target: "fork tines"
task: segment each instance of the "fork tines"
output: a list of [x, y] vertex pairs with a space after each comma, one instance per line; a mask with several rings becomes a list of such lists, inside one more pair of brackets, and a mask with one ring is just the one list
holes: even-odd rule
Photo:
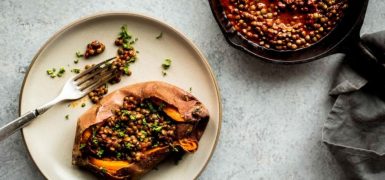
[[82, 91], [86, 90], [87, 92], [101, 86], [114, 77], [115, 77], [114, 70], [110, 68], [110, 66], [109, 62], [117, 57], [113, 57], [91, 67], [73, 78], [74, 84]]

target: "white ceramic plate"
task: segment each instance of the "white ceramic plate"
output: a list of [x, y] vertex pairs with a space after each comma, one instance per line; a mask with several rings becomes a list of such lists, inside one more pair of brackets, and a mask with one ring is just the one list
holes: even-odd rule
[[[114, 43], [122, 25], [127, 24], [130, 33], [139, 39], [135, 46], [139, 53], [137, 62], [130, 67], [133, 73], [131, 77], [124, 77], [121, 83], [109, 87], [110, 92], [124, 86], [139, 82], [154, 80], [165, 81], [187, 90], [192, 86], [192, 93], [206, 105], [209, 110], [211, 118], [203, 136], [199, 143], [199, 149], [195, 154], [186, 154], [177, 166], [170, 162], [166, 162], [159, 166], [159, 170], [154, 170], [147, 174], [143, 179], [192, 179], [197, 177], [205, 167], [213, 152], [218, 138], [221, 122], [221, 104], [216, 81], [207, 61], [195, 46], [185, 37], [173, 28], [157, 20], [141, 15], [126, 13], [108, 13], [96, 15], [79, 20], [62, 29], [47, 42], [36, 55], [25, 78], [20, 99], [20, 110], [22, 114], [39, 106], [55, 97], [59, 92], [66, 79], [74, 75], [69, 70], [76, 67], [81, 68], [87, 64], [96, 63], [115, 55], [117, 48]], [[69, 102], [60, 103], [42, 115], [22, 130], [25, 142], [32, 158], [45, 177], [49, 179], [95, 179], [93, 175], [72, 165], [71, 160], [77, 118], [90, 107], [90, 103], [86, 100], [86, 107], [82, 108], [78, 105], [74, 108], [68, 107]], [[99, 40], [107, 46], [104, 53], [90, 60], [80, 60], [79, 64], [74, 64], [76, 50], [85, 50], [85, 45], [93, 40]], [[67, 71], [62, 78], [51, 79], [46, 73], [46, 69], [65, 67]], [[172, 58], [172, 65], [167, 76], [163, 77], [161, 71], [161, 64], [165, 58]], [[160, 39], [154, 38], [162, 31], [164, 36]], [[68, 113], [69, 119], [64, 118]]]

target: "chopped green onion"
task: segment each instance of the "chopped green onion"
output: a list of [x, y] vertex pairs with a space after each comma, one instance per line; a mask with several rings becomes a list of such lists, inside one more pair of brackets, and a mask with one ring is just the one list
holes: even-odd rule
[[69, 114], [65, 115], [65, 119], [68, 120], [69, 119], [69, 115], [67, 115]]

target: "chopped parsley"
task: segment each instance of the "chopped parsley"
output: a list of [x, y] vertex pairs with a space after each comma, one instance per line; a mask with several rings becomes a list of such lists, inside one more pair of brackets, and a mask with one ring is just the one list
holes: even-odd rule
[[107, 173], [106, 169], [104, 167], [100, 167], [101, 172], [105, 174]]
[[132, 120], [136, 120], [136, 117], [132, 115], [131, 115], [128, 117]]
[[52, 78], [55, 78], [56, 77], [55, 73], [56, 69], [54, 68], [50, 69], [49, 69], [46, 71], [48, 75]]
[[172, 60], [171, 62], [171, 59], [165, 59], [163, 63], [162, 64], [163, 69], [166, 70], [170, 68]]
[[92, 140], [92, 141], [96, 146], [98, 144], [98, 140], [94, 137]]
[[61, 67], [56, 75], [59, 77], [62, 77], [65, 72], [65, 71], [64, 67]]
[[147, 105], [150, 111], [152, 112], [156, 112], [156, 110], [153, 106], [152, 103], [148, 102]]
[[153, 125], [152, 130], [156, 132], [160, 132], [162, 130], [162, 126], [154, 126]]
[[124, 114], [122, 115], [130, 115], [130, 112], [127, 110], [122, 110], [120, 111]]
[[130, 148], [134, 147], [134, 145], [130, 143], [125, 143], [126, 150], [127, 149], [132, 149]]
[[124, 66], [123, 71], [124, 69], [124, 73], [127, 75], [131, 75], [129, 74], [131, 73], [129, 69], [129, 65], [125, 65], [127, 66]]
[[118, 136], [120, 137], [124, 137], [125, 135], [126, 134], [122, 131], [118, 131]]
[[104, 150], [103, 149], [99, 149], [97, 152], [97, 155], [100, 159], [104, 153]]
[[76, 52], [76, 57], [78, 57], [79, 58], [84, 56], [84, 54], [83, 54], [79, 51]]
[[116, 155], [116, 156], [119, 160], [122, 155], [119, 151]]
[[157, 36], [156, 35], [156, 39], [161, 39], [163, 35], [163, 32], [159, 32], [161, 33]]
[[145, 136], [147, 136], [147, 133], [143, 130], [141, 130], [140, 133]]
[[133, 49], [133, 47], [131, 45], [135, 43], [136, 40], [137, 42], [137, 38], [133, 41], [129, 41], [132, 39], [132, 35], [129, 34], [127, 29], [127, 25], [123, 25], [121, 28], [121, 32], [119, 33], [120, 37], [119, 38], [123, 40], [123, 48], [128, 49]]
[[87, 146], [85, 145], [87, 144], [82, 144], [84, 143], [80, 144], [79, 148], [82, 149]]
[[158, 109], [160, 111], [164, 110], [163, 109], [166, 105], [164, 103], [160, 103]]
[[147, 126], [147, 122], [145, 118], [143, 118], [142, 121], [144, 126]]
[[77, 74], [81, 73], [80, 72], [80, 69], [76, 68], [75, 68], [70, 71]]
[[48, 75], [52, 78], [58, 77], [62, 77], [65, 72], [64, 66], [63, 68], [62, 66], [56, 74], [56, 70], [55, 68], [49, 69], [46, 71]]

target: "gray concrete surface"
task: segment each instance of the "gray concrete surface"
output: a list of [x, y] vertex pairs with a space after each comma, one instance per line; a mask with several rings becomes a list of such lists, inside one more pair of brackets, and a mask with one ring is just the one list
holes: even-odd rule
[[[65, 25], [81, 17], [103, 11], [127, 11], [144, 13], [161, 19], [180, 30], [196, 44], [208, 59], [219, 81], [223, 102], [223, 124], [219, 142], [215, 152], [207, 167], [198, 179], [222, 179], [344, 179], [343, 173], [321, 141], [321, 129], [333, 100], [327, 95], [343, 55], [334, 55], [312, 63], [293, 66], [266, 64], [229, 46], [225, 41], [211, 13], [207, 0], [166, 0], [158, 1], [124, 0], [104, 1], [100, 0], [88, 1], [35, 0], [31, 1], [17, 0], [0, 0], [0, 7], [0, 77], [0, 126], [18, 116], [18, 104], [19, 92], [25, 72], [35, 53], [51, 35]], [[0, 179], [44, 179], [28, 155], [27, 150], [22, 141], [21, 134], [17, 133], [8, 139], [0, 143]], [[385, 2], [381, 0], [371, 0], [362, 32], [367, 33], [385, 29]]]

